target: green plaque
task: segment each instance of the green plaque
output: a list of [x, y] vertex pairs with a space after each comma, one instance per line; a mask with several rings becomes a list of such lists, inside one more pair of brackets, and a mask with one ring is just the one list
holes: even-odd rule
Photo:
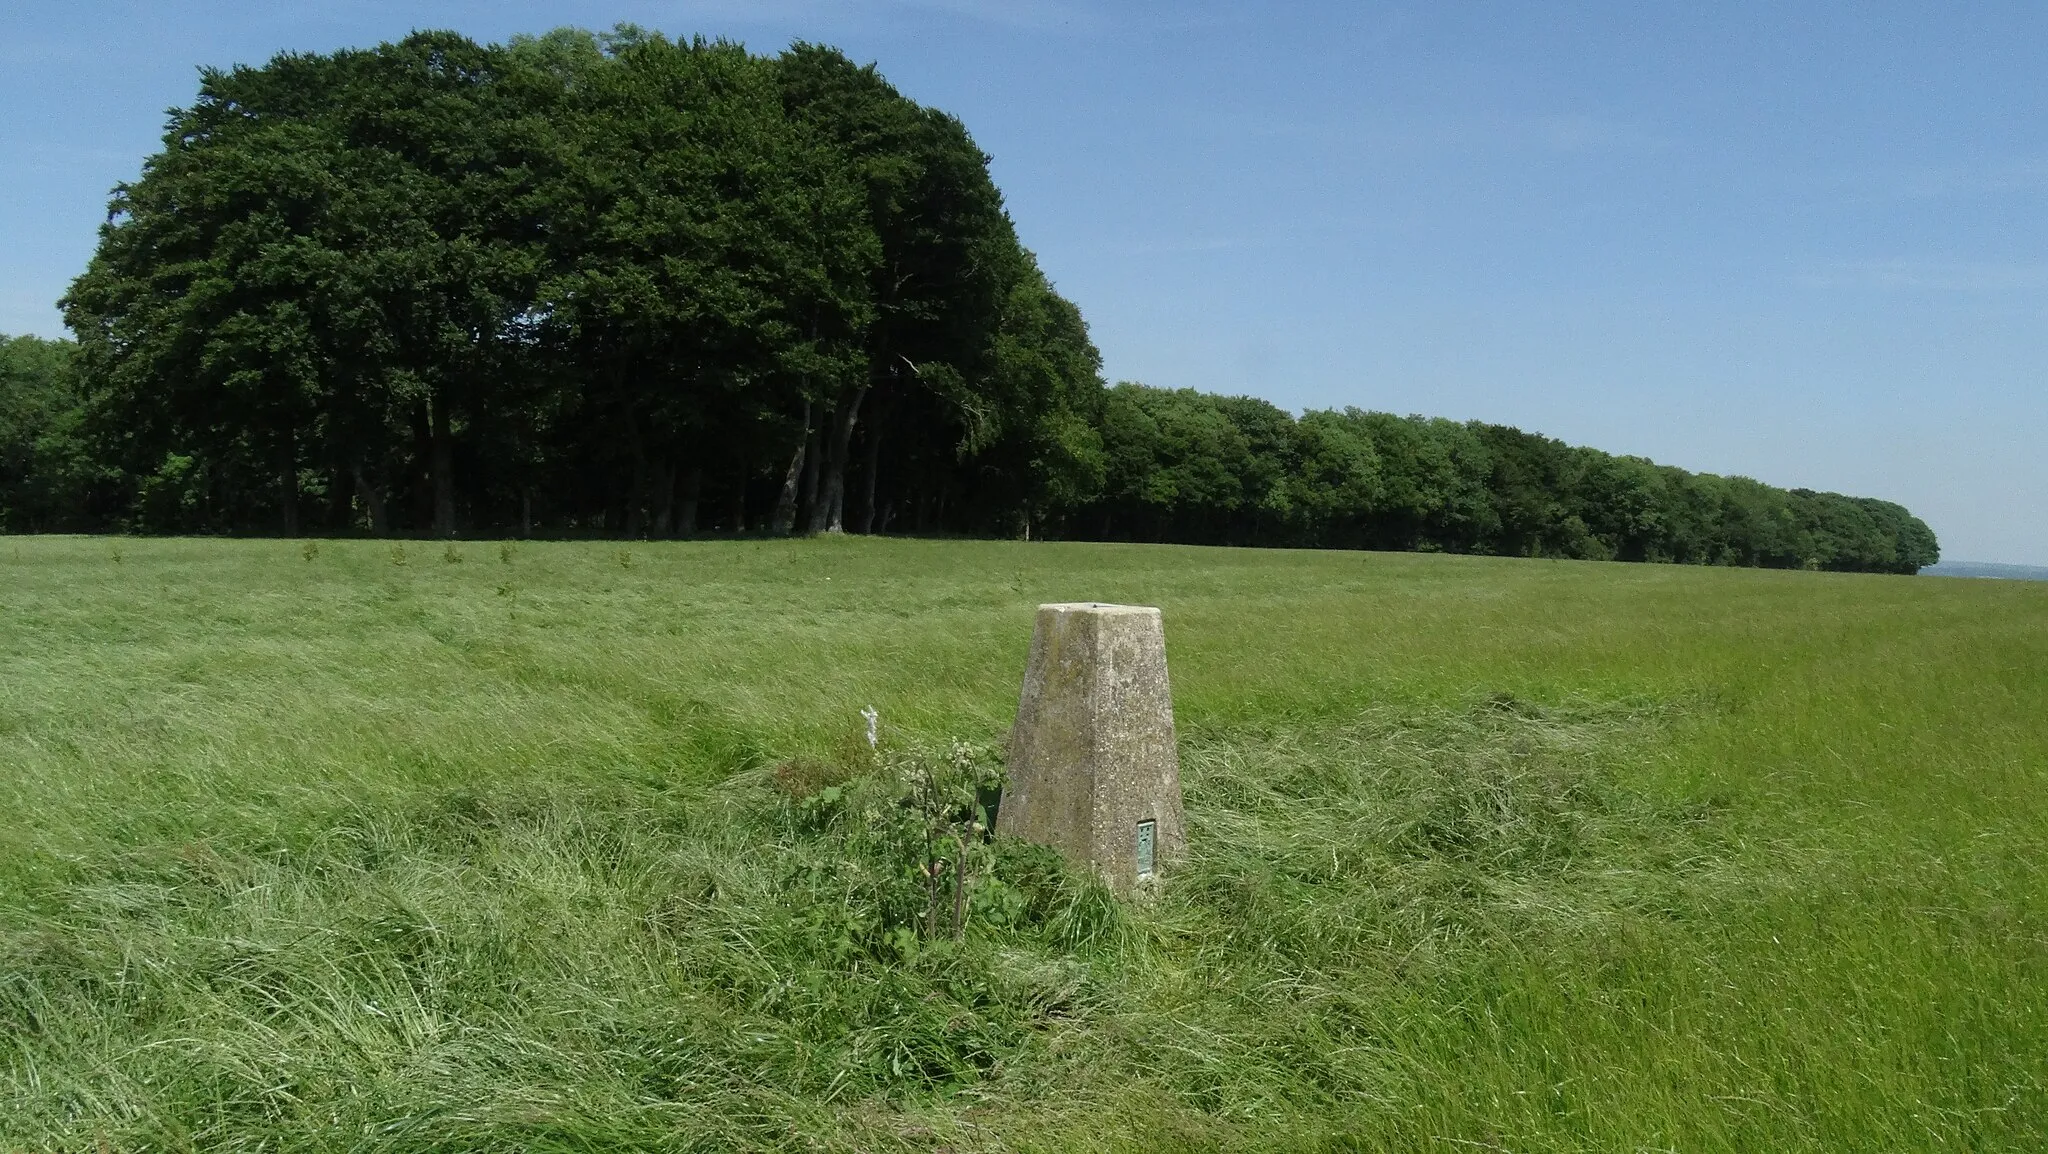
[[1136, 876], [1141, 879], [1148, 878], [1154, 874], [1157, 824], [1153, 819], [1138, 822], [1136, 842]]

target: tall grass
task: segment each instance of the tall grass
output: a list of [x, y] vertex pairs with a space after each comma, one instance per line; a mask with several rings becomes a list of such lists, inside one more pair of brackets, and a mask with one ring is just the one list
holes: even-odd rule
[[[417, 544], [25, 539], [0, 543], [0, 1149], [1331, 1149], [2039, 1149], [2048, 1143], [2048, 586], [1440, 557], [980, 543]], [[865, 705], [903, 746], [1001, 739], [1040, 600], [1138, 600], [1165, 607], [1194, 856], [1159, 900], [1124, 905], [1045, 854], [999, 841], [992, 871], [1010, 900], [978, 904], [960, 940], [891, 938], [887, 873], [901, 863], [869, 823], [891, 786], [857, 776], [835, 809], [804, 798], [854, 770]]]

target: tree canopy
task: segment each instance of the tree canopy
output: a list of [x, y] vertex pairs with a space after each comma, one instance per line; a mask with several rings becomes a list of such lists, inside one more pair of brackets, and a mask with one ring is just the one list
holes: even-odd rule
[[1099, 500], [1076, 511], [1076, 531], [1094, 537], [1227, 544], [1443, 551], [1528, 556], [1912, 573], [1940, 559], [1935, 536], [1922, 521], [1894, 503], [1801, 489], [1783, 490], [1746, 478], [1700, 474], [1560, 442], [1505, 426], [1359, 411], [1309, 411], [1297, 420], [1263, 401], [1125, 384], [1110, 389], [1102, 430], [1109, 479]]
[[723, 41], [680, 41], [626, 27], [604, 36], [569, 30], [488, 47], [451, 33], [425, 32], [373, 49], [279, 56], [263, 66], [203, 73], [198, 101], [178, 112], [140, 179], [117, 190], [97, 255], [64, 302], [95, 409], [112, 417], [109, 446], [136, 487], [136, 523], [169, 530], [367, 526], [444, 533], [514, 528], [664, 534], [717, 525], [843, 529], [855, 454], [864, 467], [853, 516], [868, 525], [932, 490], [972, 503], [988, 461], [1026, 457], [1043, 463], [1037, 489], [1056, 489], [1078, 426], [1064, 406], [1100, 387], [1086, 329], [1022, 247], [978, 149], [959, 121], [904, 98], [877, 73], [828, 48], [800, 44], [772, 59]]
[[10, 531], [529, 533], [671, 536], [706, 532], [938, 532], [1470, 552], [1912, 572], [1938, 556], [1932, 532], [1898, 505], [1684, 472], [1507, 428], [1348, 410], [1292, 415], [1262, 400], [1104, 383], [1085, 321], [1020, 242], [982, 153], [959, 120], [903, 96], [877, 72], [828, 47], [799, 43], [774, 56], [624, 27], [603, 35], [570, 29], [488, 46], [450, 32], [203, 73], [195, 103], [171, 114], [161, 149], [113, 198], [95, 257], [62, 303], [77, 345], [21, 338], [0, 346], [0, 526]]

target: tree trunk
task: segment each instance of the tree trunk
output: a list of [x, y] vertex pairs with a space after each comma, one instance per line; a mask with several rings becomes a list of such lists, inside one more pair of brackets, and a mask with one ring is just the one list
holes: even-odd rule
[[632, 446], [632, 472], [623, 512], [623, 531], [626, 536], [637, 538], [644, 534], [646, 522], [645, 509], [646, 505], [647, 467], [644, 450], [637, 428], [629, 429], [629, 436]]
[[327, 506], [322, 516], [322, 529], [333, 532], [345, 531], [351, 525], [350, 513], [353, 503], [350, 482], [340, 469], [332, 469], [326, 478]]
[[414, 450], [408, 479], [412, 497], [408, 529], [417, 531], [430, 528], [433, 520], [433, 448], [431, 407], [424, 401], [414, 408], [413, 427]]
[[672, 534], [677, 473], [674, 466], [666, 461], [654, 465], [652, 469], [655, 488], [655, 503], [652, 535], [659, 538], [667, 538]]
[[822, 497], [811, 518], [812, 532], [844, 533], [844, 505], [846, 468], [851, 446], [851, 439], [867, 389], [864, 384], [842, 392], [831, 426], [831, 435], [826, 447]]
[[876, 495], [882, 426], [871, 418], [865, 437], [862, 488], [862, 498], [856, 532], [867, 535], [874, 531], [876, 515]]
[[696, 532], [703, 477], [703, 468], [699, 465], [694, 465], [684, 474], [682, 494], [677, 517], [676, 530], [678, 537], [692, 537]]
[[372, 533], [378, 536], [389, 536], [390, 526], [385, 501], [380, 491], [368, 479], [361, 467], [357, 465], [352, 468], [353, 479], [360, 498], [368, 514]]
[[287, 428], [282, 436], [278, 466], [279, 499], [283, 525], [283, 531], [286, 536], [298, 536], [300, 529], [298, 481], [298, 472], [295, 459], [295, 446], [292, 432]]
[[[800, 479], [804, 471], [810, 434], [811, 405], [807, 400], [804, 405], [803, 430], [799, 437], [772, 516], [770, 531], [775, 536], [787, 535], [793, 529], [798, 509], [798, 499]], [[744, 492], [744, 477], [741, 491]]]
[[433, 490], [433, 530], [436, 536], [451, 537], [455, 534], [455, 506], [452, 432], [445, 400], [432, 406], [431, 438], [432, 442], [431, 463]]
[[830, 423], [831, 415], [828, 411], [815, 427], [809, 427], [804, 459], [802, 497], [798, 512], [798, 519], [806, 525], [806, 532], [816, 533], [821, 527], [819, 516], [818, 489], [821, 458], [822, 426]]

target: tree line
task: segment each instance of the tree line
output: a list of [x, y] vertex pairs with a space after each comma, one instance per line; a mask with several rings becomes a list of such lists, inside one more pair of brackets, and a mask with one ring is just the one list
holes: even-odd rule
[[1263, 401], [1104, 383], [1085, 323], [1020, 242], [981, 152], [957, 119], [911, 100], [834, 49], [801, 43], [770, 57], [722, 41], [679, 41], [628, 27], [602, 35], [570, 29], [493, 46], [437, 31], [368, 49], [280, 55], [264, 65], [203, 72], [197, 101], [171, 114], [162, 149], [114, 196], [95, 257], [60, 304], [77, 343], [18, 338], [0, 345], [0, 528], [8, 530], [685, 536], [699, 533], [922, 532], [1448, 551], [1912, 572], [1938, 556], [1932, 532], [1898, 505], [1678, 471], [1497, 426], [1348, 411], [1291, 415]]
[[1125, 383], [1106, 391], [1101, 421], [1107, 464], [1100, 494], [1076, 514], [1073, 530], [1090, 537], [1231, 544], [1461, 552], [1506, 555], [1911, 573], [1939, 559], [1931, 529], [1897, 503], [1801, 489], [1784, 490], [1746, 478], [1702, 474], [1582, 447], [1505, 426], [1345, 409], [1309, 411], [1297, 418], [1264, 400], [1158, 389]]

